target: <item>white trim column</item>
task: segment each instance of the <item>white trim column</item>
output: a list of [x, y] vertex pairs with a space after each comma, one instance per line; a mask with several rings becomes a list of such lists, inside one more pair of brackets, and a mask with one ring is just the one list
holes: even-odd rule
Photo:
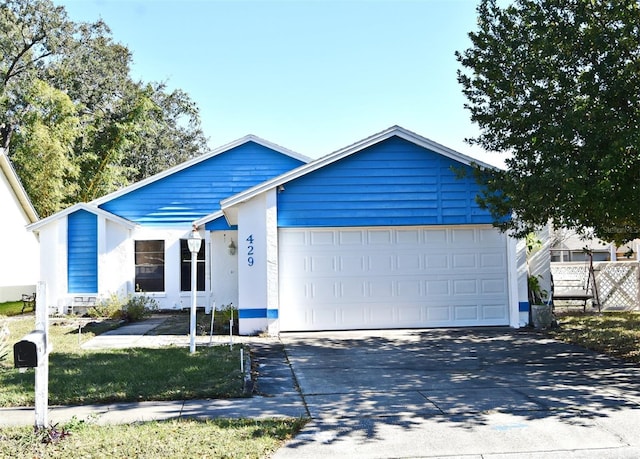
[[239, 301], [238, 307], [239, 333], [243, 335], [252, 334], [267, 329], [268, 279], [269, 264], [268, 259], [268, 235], [267, 226], [267, 199], [264, 193], [240, 205], [238, 209], [238, 269]]
[[278, 239], [277, 210], [277, 194], [275, 188], [266, 193], [266, 243], [267, 277], [266, 281], [267, 307], [266, 315], [268, 331], [270, 335], [279, 335], [279, 262]]
[[526, 245], [524, 240], [519, 240], [505, 235], [506, 243], [507, 264], [508, 274], [510, 312], [509, 316], [510, 326], [514, 328], [519, 328], [527, 325], [529, 321], [529, 308], [527, 286], [527, 272]]

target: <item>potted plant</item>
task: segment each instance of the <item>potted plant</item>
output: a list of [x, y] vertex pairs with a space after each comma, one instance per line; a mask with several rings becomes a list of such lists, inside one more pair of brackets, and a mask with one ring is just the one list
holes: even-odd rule
[[540, 282], [541, 276], [528, 275], [528, 290], [529, 302], [531, 306], [531, 317], [534, 327], [538, 329], [547, 328], [551, 326], [554, 322], [554, 318], [551, 301], [548, 297], [548, 292], [541, 287]]

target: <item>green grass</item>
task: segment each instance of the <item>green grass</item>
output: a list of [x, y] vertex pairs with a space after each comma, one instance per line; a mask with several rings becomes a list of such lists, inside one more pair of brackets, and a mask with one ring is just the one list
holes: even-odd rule
[[[49, 362], [49, 401], [50, 405], [63, 404], [71, 405], [151, 400], [173, 400], [201, 398], [225, 398], [242, 396], [243, 377], [240, 371], [239, 346], [234, 346], [233, 352], [226, 346], [200, 347], [195, 354], [190, 354], [187, 347], [167, 347], [156, 349], [141, 348], [91, 351], [81, 350], [80, 345], [115, 324], [111, 322], [104, 322], [99, 326], [82, 328], [82, 334], [78, 334], [80, 320], [57, 319], [51, 322], [49, 332], [53, 347]], [[23, 373], [13, 367], [12, 347], [8, 358], [0, 364], [0, 406], [32, 406], [34, 402], [34, 370], [30, 369]], [[14, 343], [34, 328], [34, 317], [17, 319], [11, 318], [7, 320], [10, 331], [10, 343]]]
[[[83, 351], [79, 346], [96, 335], [116, 326], [114, 322], [104, 321], [91, 326], [78, 319], [54, 319], [49, 329], [54, 350], [50, 357], [49, 378], [49, 404], [79, 404], [150, 400], [229, 397], [241, 395], [243, 381], [239, 369], [239, 347], [235, 345], [233, 353], [226, 347], [200, 347], [194, 356], [185, 348], [135, 349], [99, 351]], [[52, 458], [120, 458], [125, 457], [148, 458], [183, 458], [187, 457], [210, 458], [267, 458], [305, 425], [307, 419], [250, 420], [176, 420], [104, 426], [95, 425], [89, 420], [74, 420], [66, 424], [35, 432], [32, 426], [0, 428], [0, 457], [25, 458], [43, 457]], [[8, 359], [0, 363], [0, 406], [20, 406], [33, 404], [34, 369], [23, 373], [13, 368], [13, 356], [11, 352]], [[10, 343], [15, 342], [35, 327], [32, 317], [6, 319], [10, 332]], [[177, 332], [167, 324], [159, 333], [182, 333], [184, 326], [179, 324]]]
[[548, 331], [554, 338], [582, 346], [629, 362], [640, 363], [640, 312], [605, 312], [601, 314], [569, 313], [560, 315], [558, 320], [561, 327]]
[[[22, 314], [23, 302], [21, 301], [16, 301], [12, 302], [8, 302], [0, 303], [0, 316], [16, 316]], [[24, 313], [29, 312], [33, 312], [33, 307], [25, 309]]]
[[25, 458], [43, 457], [52, 458], [178, 458], [258, 458], [267, 457], [301, 429], [306, 421], [299, 419], [285, 420], [214, 420], [210, 421], [178, 420], [123, 425], [101, 426], [76, 421], [57, 428], [58, 432], [65, 428], [71, 434], [53, 443], [43, 443], [46, 432], [34, 433], [33, 427], [0, 429], [0, 457]]

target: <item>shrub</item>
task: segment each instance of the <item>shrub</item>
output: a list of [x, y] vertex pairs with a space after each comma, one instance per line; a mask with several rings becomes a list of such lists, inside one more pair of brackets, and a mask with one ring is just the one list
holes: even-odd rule
[[88, 315], [94, 318], [106, 318], [118, 320], [126, 320], [132, 322], [141, 320], [149, 315], [154, 311], [158, 309], [158, 304], [155, 299], [144, 295], [128, 295], [125, 299], [116, 294], [111, 294], [108, 299], [103, 300], [96, 306], [89, 308]]
[[232, 316], [233, 318], [233, 325], [234, 329], [233, 333], [238, 334], [238, 312], [237, 308], [231, 303], [227, 305], [221, 305], [221, 307], [215, 311], [215, 322], [214, 327], [216, 330], [225, 334], [229, 332], [229, 323]]
[[122, 310], [125, 302], [117, 293], [113, 293], [106, 299], [102, 300], [97, 304], [86, 311], [88, 315], [93, 318], [99, 318], [122, 319]]
[[125, 319], [131, 322], [137, 321], [149, 316], [150, 314], [158, 309], [158, 303], [154, 298], [143, 295], [134, 295], [128, 297], [128, 301], [122, 308], [123, 315]]

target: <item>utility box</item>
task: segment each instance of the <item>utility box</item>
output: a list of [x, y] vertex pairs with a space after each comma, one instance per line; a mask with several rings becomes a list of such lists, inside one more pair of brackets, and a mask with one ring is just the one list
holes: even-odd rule
[[40, 330], [35, 330], [24, 336], [22, 340], [14, 344], [13, 348], [14, 354], [14, 362], [15, 368], [35, 368], [42, 362], [43, 362], [47, 352], [46, 345], [46, 335], [44, 331]]

